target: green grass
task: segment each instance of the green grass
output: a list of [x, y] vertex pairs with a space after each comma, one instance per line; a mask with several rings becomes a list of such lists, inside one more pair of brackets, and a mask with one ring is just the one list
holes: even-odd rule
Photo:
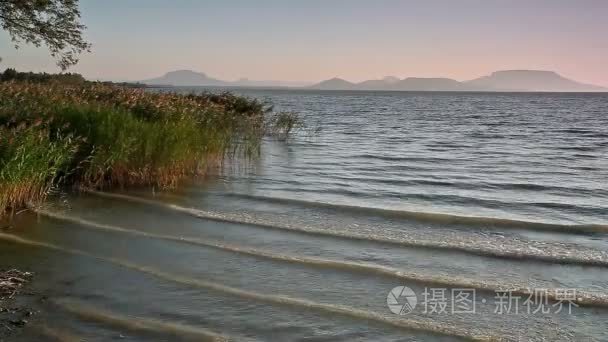
[[97, 84], [68, 85], [64, 84], [41, 84], [5, 82], [0, 84], [0, 213], [42, 201], [52, 187], [71, 186], [101, 188], [140, 185], [153, 185], [159, 187], [173, 187], [186, 177], [204, 173], [209, 165], [223, 158], [227, 152], [245, 157], [256, 155], [261, 138], [266, 130], [265, 123], [271, 109], [266, 103], [229, 94], [184, 95], [146, 92], [140, 89], [133, 89]]
[[49, 189], [56, 183], [60, 182], [60, 175], [65, 174], [76, 149], [77, 143], [71, 134], [53, 136], [47, 128], [40, 125], [28, 127], [21, 125], [14, 128], [0, 127], [0, 214], [10, 208], [14, 209], [44, 200]]

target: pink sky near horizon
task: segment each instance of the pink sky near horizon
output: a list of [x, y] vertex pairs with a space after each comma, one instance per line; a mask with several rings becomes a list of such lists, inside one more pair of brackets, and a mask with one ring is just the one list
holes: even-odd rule
[[[604, 37], [608, 29], [608, 1], [596, 0], [567, 1], [563, 0], [519, 0], [507, 1], [455, 0], [407, 1], [383, 0], [375, 2], [358, 0], [294, 1], [263, 0], [252, 2], [242, 0], [216, 1], [177, 0], [172, 2], [160, 0], [105, 1], [81, 0], [82, 20], [88, 27], [86, 36], [93, 44], [93, 52], [82, 56], [80, 63], [71, 70], [93, 79], [138, 80], [160, 76], [169, 70], [186, 69], [204, 72], [213, 77], [229, 80], [245, 77], [256, 80], [284, 80], [313, 82], [334, 77], [355, 81], [380, 78], [390, 75], [400, 77], [447, 77], [462, 81], [486, 75], [498, 70], [519, 69], [551, 70], [580, 82], [608, 86], [608, 69], [604, 66], [608, 57], [608, 40]], [[12, 48], [5, 33], [0, 33], [0, 68], [15, 67], [20, 70], [58, 71], [46, 50], [27, 47], [16, 50]]]

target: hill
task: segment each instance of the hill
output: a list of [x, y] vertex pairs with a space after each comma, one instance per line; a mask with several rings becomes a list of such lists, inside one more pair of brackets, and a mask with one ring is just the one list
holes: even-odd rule
[[[460, 82], [454, 79], [438, 77], [432, 78], [409, 77], [402, 79], [392, 76], [355, 83], [337, 77], [320, 82], [305, 88], [321, 90], [359, 90], [382, 91], [536, 91], [559, 92], [589, 92], [608, 91], [607, 88], [581, 83], [564, 77], [553, 71], [533, 70], [505, 70], [494, 72], [490, 75], [481, 77], [468, 81]], [[257, 81], [244, 78], [234, 81], [227, 81], [210, 77], [204, 73], [187, 70], [179, 70], [169, 72], [160, 77], [141, 81], [140, 83], [149, 85], [186, 86], [248, 87], [300, 87], [305, 86], [300, 82], [272, 81]]]
[[226, 81], [210, 77], [206, 74], [201, 72], [197, 72], [190, 70], [178, 70], [169, 72], [160, 77], [139, 81], [139, 83], [150, 85], [183, 86], [207, 86], [230, 87], [277, 87], [304, 86], [303, 82], [274, 81], [272, 80], [250, 80], [246, 78], [241, 78], [235, 81]]
[[213, 78], [207, 76], [205, 73], [195, 72], [191, 70], [178, 70], [169, 72], [162, 76], [161, 77], [140, 81], [140, 83], [151, 85], [187, 86], [221, 86], [226, 85], [227, 82]]
[[607, 90], [606, 88], [577, 82], [566, 78], [552, 71], [534, 70], [507, 70], [505, 71], [497, 71], [488, 76], [481, 77], [464, 83], [471, 86], [492, 90], [534, 91], [578, 92]]
[[420, 78], [410, 77], [397, 82], [394, 86], [394, 90], [402, 90], [425, 91], [448, 91], [467, 90], [465, 85], [455, 80], [447, 78]]
[[532, 70], [507, 70], [495, 72], [488, 76], [484, 76], [473, 80], [462, 82], [447, 78], [427, 78], [409, 77], [401, 80], [391, 76], [378, 80], [368, 80], [358, 83], [353, 83], [340, 78], [335, 78], [318, 83], [308, 87], [312, 89], [329, 90], [381, 90], [404, 91], [536, 91], [559, 92], [587, 92], [608, 91], [608, 88], [581, 83], [564, 77], [552, 71]]
[[326, 80], [309, 87], [309, 88], [323, 90], [352, 90], [356, 89], [355, 84], [340, 78], [331, 78], [333, 79]]

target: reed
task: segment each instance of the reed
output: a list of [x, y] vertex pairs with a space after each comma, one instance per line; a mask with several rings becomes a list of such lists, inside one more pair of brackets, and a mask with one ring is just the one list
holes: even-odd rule
[[268, 133], [273, 136], [280, 140], [285, 140], [295, 131], [300, 129], [304, 127], [304, 123], [298, 114], [294, 112], [279, 112], [274, 115], [270, 116], [267, 121], [266, 125]]
[[265, 103], [227, 93], [222, 94], [182, 95], [170, 93], [157, 93], [136, 89], [92, 83], [74, 85], [57, 83], [37, 84], [22, 82], [0, 82], [0, 213], [44, 200], [51, 188], [70, 185], [95, 188], [152, 185], [160, 187], [173, 187], [183, 178], [204, 172], [212, 161], [221, 160], [227, 152], [247, 157], [254, 155], [265, 130], [266, 118], [272, 108]]
[[68, 173], [66, 168], [74, 154], [78, 141], [70, 134], [58, 134], [54, 136], [50, 133], [49, 128], [40, 123], [28, 127], [22, 124], [14, 128], [0, 127], [0, 214], [10, 208], [14, 209], [42, 201], [46, 196], [51, 187], [55, 184], [60, 182], [60, 176]]

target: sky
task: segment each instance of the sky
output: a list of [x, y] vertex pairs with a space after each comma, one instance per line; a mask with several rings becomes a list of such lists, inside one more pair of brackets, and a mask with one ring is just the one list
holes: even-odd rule
[[[140, 80], [159, 76], [168, 71], [186, 69], [204, 72], [213, 77], [228, 80], [243, 78], [262, 80], [317, 81], [339, 76], [353, 82], [393, 75], [399, 77], [449, 77], [458, 80], [469, 80], [498, 70], [517, 69], [539, 69], [556, 71], [565, 76], [586, 83], [608, 86], [608, 0], [286, 0], [80, 0], [82, 22], [88, 27], [84, 35], [93, 45], [92, 52], [81, 56], [80, 64], [69, 70], [91, 79], [114, 80]], [[5, 31], [0, 33], [0, 68], [13, 67], [22, 70], [57, 72], [58, 68], [46, 50], [23, 46], [15, 51]]]

